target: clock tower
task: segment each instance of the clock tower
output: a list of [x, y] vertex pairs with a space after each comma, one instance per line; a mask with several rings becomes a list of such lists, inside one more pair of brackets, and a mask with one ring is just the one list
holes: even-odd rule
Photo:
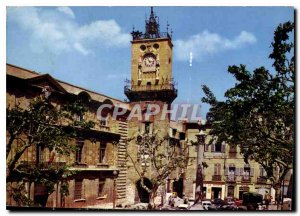
[[[159, 20], [153, 11], [152, 6], [150, 16], [145, 22], [145, 33], [133, 30], [131, 33], [132, 37], [131, 46], [132, 57], [131, 62], [131, 81], [127, 80], [124, 90], [125, 95], [128, 97], [131, 109], [131, 113], [135, 111], [138, 106], [140, 109], [141, 118], [133, 117], [128, 119], [128, 137], [130, 141], [127, 145], [127, 152], [130, 156], [127, 162], [128, 171], [128, 175], [126, 191], [126, 197], [129, 202], [147, 202], [149, 198], [148, 192], [140, 185], [141, 180], [151, 188], [151, 180], [157, 173], [147, 161], [148, 156], [142, 144], [137, 142], [136, 136], [156, 134], [158, 139], [163, 140], [168, 134], [170, 130], [170, 115], [165, 112], [170, 110], [171, 104], [177, 96], [177, 90], [175, 87], [172, 76], [172, 47], [173, 47], [171, 35], [167, 32], [160, 32]], [[144, 114], [151, 104], [161, 108], [159, 112], [149, 118], [145, 118]], [[143, 166], [147, 166], [147, 170], [142, 179], [140, 174], [137, 173], [138, 165]], [[164, 144], [169, 145], [166, 139]], [[133, 161], [137, 161], [136, 165]]]
[[177, 96], [177, 91], [175, 88], [172, 77], [172, 48], [173, 46], [171, 36], [168, 32], [160, 32], [158, 19], [154, 14], [152, 6], [149, 19], [145, 23], [145, 33], [138, 31], [132, 31], [132, 49], [132, 54], [131, 79], [125, 87], [125, 94], [131, 102], [140, 101], [146, 101], [159, 100], [164, 102], [171, 103]]

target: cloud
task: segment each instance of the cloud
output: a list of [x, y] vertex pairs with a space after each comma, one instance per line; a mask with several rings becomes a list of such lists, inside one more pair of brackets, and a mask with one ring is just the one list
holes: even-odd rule
[[248, 44], [252, 44], [256, 42], [256, 38], [251, 32], [243, 31], [237, 36], [231, 40], [227, 38], [223, 37], [218, 34], [210, 32], [206, 30], [201, 33], [194, 35], [190, 37], [186, 40], [178, 40], [174, 41], [175, 46], [174, 47], [174, 52], [176, 59], [184, 61], [189, 60], [191, 51], [193, 55], [193, 60], [199, 61], [203, 60], [204, 57], [218, 53], [223, 51], [237, 49], [244, 47]]
[[29, 40], [32, 50], [39, 53], [46, 52], [50, 52], [58, 55], [63, 53], [75, 51], [83, 55], [90, 55], [96, 47], [123, 47], [128, 45], [130, 40], [130, 35], [122, 32], [122, 30], [115, 20], [97, 20], [83, 25], [76, 22], [75, 15], [71, 9], [67, 7], [59, 7], [55, 9], [31, 7], [7, 7], [7, 20], [8, 24], [16, 24], [29, 34]]
[[90, 51], [85, 49], [80, 43], [75, 43], [74, 46], [75, 49], [84, 55], [88, 55], [90, 52]]
[[71, 18], [74, 19], [75, 17], [75, 15], [73, 11], [68, 7], [57, 7], [57, 10], [65, 14]]

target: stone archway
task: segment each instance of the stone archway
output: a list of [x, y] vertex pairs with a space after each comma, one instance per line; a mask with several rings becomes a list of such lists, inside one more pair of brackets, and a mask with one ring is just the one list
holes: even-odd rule
[[[140, 202], [145, 203], [149, 203], [150, 199], [149, 198], [149, 193], [142, 187], [141, 183], [141, 179], [136, 182], [136, 186], [138, 193], [140, 201]], [[144, 178], [144, 185], [150, 189], [152, 189], [153, 186], [151, 182], [148, 178]]]

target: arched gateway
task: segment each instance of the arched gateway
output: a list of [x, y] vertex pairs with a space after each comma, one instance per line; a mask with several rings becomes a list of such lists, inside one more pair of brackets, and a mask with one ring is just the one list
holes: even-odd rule
[[[136, 183], [136, 185], [139, 197], [140, 198], [140, 202], [145, 203], [149, 203], [149, 195], [148, 191], [143, 188], [141, 184], [141, 179], [139, 179]], [[144, 178], [144, 184], [147, 188], [152, 189], [152, 185], [153, 186], [151, 182], [148, 178]]]

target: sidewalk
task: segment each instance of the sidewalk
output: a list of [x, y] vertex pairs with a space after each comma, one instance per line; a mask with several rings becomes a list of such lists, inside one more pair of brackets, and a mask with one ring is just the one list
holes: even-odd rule
[[113, 209], [113, 203], [106, 203], [104, 204], [105, 203], [91, 206], [87, 206], [86, 208], [93, 209]]
[[[277, 209], [277, 205], [275, 204], [271, 204], [270, 206], [269, 204], [268, 210], [271, 211], [277, 211]], [[281, 209], [278, 210], [279, 212]]]

